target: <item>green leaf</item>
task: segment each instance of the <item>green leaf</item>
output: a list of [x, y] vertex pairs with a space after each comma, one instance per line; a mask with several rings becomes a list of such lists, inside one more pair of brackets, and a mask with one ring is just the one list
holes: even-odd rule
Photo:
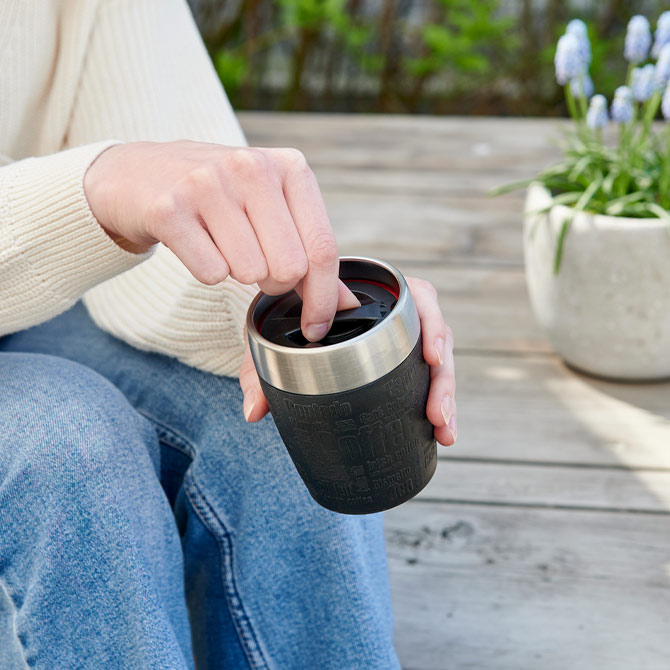
[[559, 273], [563, 253], [564, 241], [573, 219], [573, 215], [570, 215], [563, 220], [558, 238], [554, 261], [554, 266], [553, 270], [555, 275]]
[[562, 260], [564, 243], [568, 230], [576, 213], [584, 209], [588, 204], [602, 184], [603, 178], [602, 173], [594, 180], [579, 198], [576, 203], [573, 211], [563, 222], [559, 233], [554, 261], [554, 274], [558, 274]]
[[534, 179], [526, 179], [502, 185], [491, 190], [487, 193], [490, 197], [494, 197], [503, 194], [516, 190], [529, 186], [533, 182], [538, 180]]
[[605, 209], [606, 214], [615, 216], [620, 214], [628, 205], [650, 197], [648, 193], [643, 191], [637, 191], [615, 199], [610, 200]]
[[564, 205], [568, 205], [575, 204], [583, 195], [578, 191], [572, 191], [564, 193], [558, 195], [553, 198], [553, 204]]
[[648, 211], [654, 214], [659, 218], [663, 219], [667, 222], [670, 222], [670, 213], [669, 213], [661, 207], [655, 203], [648, 203], [647, 206]]
[[568, 180], [574, 181], [578, 179], [583, 173], [587, 167], [591, 164], [592, 160], [592, 156], [587, 155], [580, 158], [576, 163], [573, 168], [570, 172], [568, 176]]

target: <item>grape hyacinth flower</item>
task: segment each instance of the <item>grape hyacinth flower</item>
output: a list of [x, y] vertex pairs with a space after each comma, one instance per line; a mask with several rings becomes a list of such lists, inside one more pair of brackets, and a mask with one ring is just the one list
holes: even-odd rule
[[593, 82], [588, 72], [586, 72], [570, 80], [570, 85], [573, 96], [578, 97], [582, 96], [589, 100], [593, 96], [594, 90]]
[[611, 116], [612, 120], [618, 123], [627, 123], [632, 120], [634, 111], [633, 106], [633, 98], [631, 89], [627, 86], [621, 86], [616, 89], [611, 107]]
[[628, 24], [625, 40], [624, 55], [626, 60], [632, 63], [644, 62], [647, 58], [652, 39], [648, 20], [643, 15], [636, 15], [631, 18]]
[[655, 68], [653, 64], [648, 64], [640, 68], [634, 68], [631, 72], [630, 86], [634, 99], [639, 102], [643, 102], [649, 99], [654, 91], [655, 77]]
[[661, 48], [655, 68], [654, 78], [657, 90], [663, 91], [670, 78], [670, 42]]
[[653, 58], [659, 58], [662, 49], [665, 45], [670, 43], [670, 11], [664, 11], [659, 17], [655, 34], [655, 38], [651, 53]]
[[603, 95], [597, 94], [592, 97], [589, 106], [586, 117], [586, 122], [588, 127], [594, 129], [599, 129], [605, 126], [608, 120], [607, 101]]
[[584, 65], [580, 56], [580, 47], [578, 38], [573, 34], [565, 34], [559, 38], [554, 59], [556, 79], [560, 85], [565, 85], [572, 79], [580, 75], [584, 70]]
[[666, 122], [670, 122], [670, 83], [666, 87], [662, 100], [661, 105], [661, 110], [664, 118]]
[[586, 24], [581, 19], [573, 19], [566, 25], [566, 34], [570, 34], [575, 36], [579, 43], [579, 55], [585, 69], [587, 68], [591, 61], [591, 48]]

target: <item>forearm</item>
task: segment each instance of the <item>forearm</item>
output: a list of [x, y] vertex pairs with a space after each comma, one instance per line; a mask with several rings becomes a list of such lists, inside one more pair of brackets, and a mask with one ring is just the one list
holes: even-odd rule
[[129, 253], [113, 241], [100, 226], [90, 209], [83, 188], [84, 174], [94, 159], [114, 142], [99, 142], [48, 156], [26, 159], [0, 168], [0, 335], [19, 330], [46, 320], [70, 307], [89, 288], [141, 262], [147, 256]]

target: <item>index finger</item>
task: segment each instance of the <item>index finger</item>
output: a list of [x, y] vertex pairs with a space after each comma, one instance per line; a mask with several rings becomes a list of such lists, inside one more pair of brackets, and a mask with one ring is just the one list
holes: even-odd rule
[[284, 151], [285, 155], [284, 162], [285, 168], [283, 184], [284, 195], [308, 259], [308, 270], [303, 280], [303, 306], [301, 320], [301, 326], [304, 336], [311, 341], [320, 340], [329, 330], [336, 311], [338, 300], [338, 285], [339, 255], [337, 245], [320, 191], [315, 177], [302, 154], [297, 150], [288, 152]]

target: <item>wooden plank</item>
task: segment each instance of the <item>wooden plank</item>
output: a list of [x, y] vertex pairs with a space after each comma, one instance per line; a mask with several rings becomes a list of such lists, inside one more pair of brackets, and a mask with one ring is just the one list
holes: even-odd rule
[[474, 462], [451, 460], [448, 455], [441, 459], [433, 479], [419, 495], [419, 499], [455, 502], [469, 502], [513, 506], [527, 506], [624, 511], [628, 510], [666, 514], [670, 517], [670, 471], [634, 470], [517, 464], [501, 464], [497, 462]]
[[484, 458], [609, 465], [624, 465], [628, 467], [670, 467], [670, 383], [648, 384], [619, 384], [597, 380], [574, 373], [553, 357], [462, 354], [456, 354], [459, 439], [450, 452], [460, 456]]
[[543, 129], [541, 134], [529, 134], [525, 124], [505, 121], [498, 131], [498, 122], [479, 123], [473, 128], [463, 119], [360, 117], [260, 114], [252, 113], [241, 116], [251, 142], [267, 145], [295, 145], [304, 150], [319, 179], [331, 219], [343, 253], [354, 253], [408, 260], [466, 260], [481, 264], [522, 264], [521, 222], [523, 193], [492, 199], [487, 195], [491, 188], [534, 173], [548, 161], [547, 144], [542, 137], [551, 131], [545, 122], [530, 124]]
[[396, 626], [396, 648], [406, 670], [565, 670], [592, 670], [600, 667], [609, 670], [665, 670], [670, 656], [670, 518], [640, 515], [473, 507], [466, 505], [433, 505], [410, 503], [386, 513], [386, 530]]
[[[312, 161], [312, 167], [322, 190], [327, 193], [333, 192], [348, 193], [373, 193], [381, 195], [408, 194], [416, 196], [440, 196], [479, 197], [488, 199], [492, 190], [506, 184], [529, 176], [514, 165], [502, 165], [488, 169], [464, 170], [462, 166], [438, 171], [415, 170], [409, 165], [404, 168], [360, 167], [354, 166], [340, 167], [318, 162], [319, 151], [313, 151], [317, 161]], [[524, 192], [520, 190], [490, 199], [492, 209], [503, 199], [516, 199], [522, 203]]]
[[241, 124], [248, 136], [250, 144], [260, 146], [295, 146], [303, 151], [313, 166], [406, 168], [410, 164], [413, 170], [443, 170], [452, 167], [462, 170], [498, 170], [503, 166], [531, 175], [540, 167], [556, 158], [557, 152], [550, 142], [566, 124], [562, 120], [467, 117], [443, 117], [386, 115], [289, 114], [254, 112], [243, 112], [239, 116]]
[[469, 350], [551, 353], [552, 349], [544, 333], [535, 320], [529, 304], [523, 270], [515, 268], [470, 267], [452, 264], [448, 259], [434, 265], [428, 265], [393, 259], [401, 271], [407, 276], [424, 278], [433, 283], [438, 292], [440, 306], [446, 321], [453, 330], [456, 344], [458, 350]]
[[399, 193], [388, 195], [357, 193], [325, 192], [324, 197], [330, 218], [341, 252], [407, 261], [452, 261], [491, 266], [501, 265], [521, 267], [523, 260], [522, 235], [522, 204], [517, 200], [507, 198], [496, 201], [480, 197], [461, 197], [421, 196]]

